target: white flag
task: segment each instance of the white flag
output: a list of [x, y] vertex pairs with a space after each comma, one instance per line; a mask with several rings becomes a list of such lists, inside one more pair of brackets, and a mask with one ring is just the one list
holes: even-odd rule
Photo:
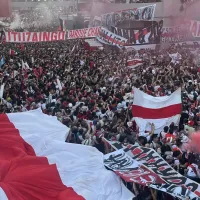
[[62, 91], [62, 88], [60, 80], [57, 78], [57, 83], [60, 91], [61, 89]]
[[31, 57], [31, 62], [34, 63], [34, 57]]
[[26, 69], [24, 61], [22, 59], [22, 69]]
[[18, 75], [18, 71], [14, 70], [11, 75], [12, 78], [14, 78]]
[[177, 51], [177, 53], [171, 54], [168, 55], [170, 56], [172, 60], [171, 59], [171, 63], [178, 64], [179, 64], [179, 63], [182, 58], [181, 53], [180, 55]]
[[71, 55], [73, 53], [76, 47], [76, 46], [75, 44], [71, 51]]
[[0, 98], [3, 98], [4, 88], [4, 84], [5, 86], [4, 82], [1, 86], [0, 91]]
[[25, 64], [26, 69], [30, 69], [30, 68], [27, 62], [23, 63]]

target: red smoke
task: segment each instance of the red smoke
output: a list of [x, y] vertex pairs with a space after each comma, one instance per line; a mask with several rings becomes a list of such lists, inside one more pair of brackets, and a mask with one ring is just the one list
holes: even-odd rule
[[11, 12], [10, 5], [10, 0], [0, 0], [0, 17], [10, 17]]

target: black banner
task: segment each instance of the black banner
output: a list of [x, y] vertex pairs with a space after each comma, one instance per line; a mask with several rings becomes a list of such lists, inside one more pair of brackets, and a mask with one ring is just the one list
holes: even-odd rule
[[157, 21], [153, 21], [151, 26], [140, 30], [130, 29], [123, 29], [116, 27], [111, 27], [111, 32], [115, 33], [115, 34], [127, 39], [128, 39], [128, 43], [129, 45], [138, 44], [159, 44], [161, 39], [162, 32], [163, 26], [163, 20], [162, 20], [158, 22]]

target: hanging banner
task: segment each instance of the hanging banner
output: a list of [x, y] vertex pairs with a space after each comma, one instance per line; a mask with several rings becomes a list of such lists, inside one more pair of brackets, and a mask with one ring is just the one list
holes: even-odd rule
[[[170, 166], [154, 149], [147, 148], [130, 145], [124, 147], [121, 143], [117, 142], [110, 142], [109, 145], [111, 145], [113, 149], [122, 150], [114, 152], [113, 157], [112, 154], [105, 155], [104, 160], [105, 165], [117, 173], [118, 175], [121, 174], [121, 177], [126, 176], [126, 181], [129, 177], [132, 182], [138, 183], [138, 181], [134, 179], [134, 172], [132, 175], [131, 170], [139, 170], [143, 165], [144, 172], [148, 170], [152, 172], [152, 177], [148, 177], [151, 178], [151, 181], [147, 179], [146, 180], [140, 179], [145, 184], [155, 189], [171, 194], [172, 196], [180, 198], [180, 199], [188, 197], [193, 200], [199, 200], [200, 194], [200, 185], [186, 177], [181, 175]], [[134, 168], [126, 167], [130, 165], [130, 156], [134, 161]], [[128, 157], [125, 157], [121, 152], [127, 153]], [[161, 183], [160, 180], [164, 181], [164, 183]], [[139, 165], [136, 167], [136, 163]], [[120, 170], [121, 165], [122, 169]]]
[[108, 30], [102, 27], [99, 30], [99, 36], [96, 38], [102, 43], [107, 44], [115, 46], [122, 47], [126, 45], [127, 43], [127, 39], [124, 38], [111, 32]]
[[18, 43], [25, 42], [39, 42], [54, 41], [65, 40], [66, 34], [66, 32], [60, 31], [56, 32], [5, 32], [6, 40], [6, 42], [14, 42]]
[[146, 50], [155, 50], [156, 48], [156, 44], [149, 44], [145, 45], [139, 45], [125, 46], [125, 47], [127, 51], [131, 51]]
[[[118, 24], [118, 23], [126, 21], [151, 21], [154, 19], [154, 15], [156, 6], [156, 4], [152, 4], [154, 5], [150, 5], [143, 7], [135, 8], [126, 10], [122, 10], [114, 12], [108, 13], [101, 15], [101, 22], [102, 26], [107, 27], [113, 26], [117, 26]], [[95, 21], [95, 18], [94, 19]]]
[[152, 172], [143, 166], [142, 163], [137, 162], [137, 161], [132, 159], [132, 157], [125, 153], [123, 149], [121, 149], [105, 155], [104, 158], [104, 165], [115, 172], [118, 175], [127, 182], [133, 182], [146, 186], [147, 184], [158, 183], [160, 184], [165, 183], [162, 179], [160, 179], [158, 175], [156, 173]]
[[161, 36], [162, 32], [163, 24], [163, 20], [162, 20], [158, 22], [154, 21], [150, 27], [145, 28], [141, 30], [129, 29], [123, 29], [116, 27], [111, 27], [111, 31], [117, 35], [118, 35], [128, 40], [128, 45], [137, 44], [147, 44], [151, 43], [152, 44], [156, 44], [160, 43]]
[[171, 43], [182, 42], [187, 40], [192, 37], [192, 36], [189, 30], [188, 31], [188, 27], [184, 24], [184, 26], [182, 23], [182, 25], [170, 27], [163, 27], [161, 37], [161, 42], [164, 43]]
[[93, 27], [89, 28], [81, 29], [73, 30], [69, 30], [67, 34], [67, 39], [71, 39], [84, 38], [91, 38], [96, 37], [98, 36], [100, 27]]

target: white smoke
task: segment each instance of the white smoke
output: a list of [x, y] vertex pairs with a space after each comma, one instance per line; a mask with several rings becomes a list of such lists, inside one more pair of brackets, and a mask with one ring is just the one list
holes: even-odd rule
[[23, 22], [22, 22], [19, 14], [17, 13], [12, 14], [14, 15], [14, 18], [10, 25], [11, 30], [12, 29], [16, 29], [22, 27], [23, 27]]
[[13, 29], [21, 28], [25, 29], [30, 27], [34, 27], [37, 28], [42, 27], [46, 25], [50, 25], [57, 24], [57, 26], [59, 22], [58, 17], [60, 13], [63, 8], [53, 8], [53, 5], [49, 4], [45, 3], [47, 4], [42, 3], [44, 4], [38, 4], [38, 6], [33, 10], [27, 11], [29, 12], [24, 12], [21, 16], [19, 12], [17, 12], [17, 11], [13, 13], [13, 20], [11, 23], [10, 28]]

